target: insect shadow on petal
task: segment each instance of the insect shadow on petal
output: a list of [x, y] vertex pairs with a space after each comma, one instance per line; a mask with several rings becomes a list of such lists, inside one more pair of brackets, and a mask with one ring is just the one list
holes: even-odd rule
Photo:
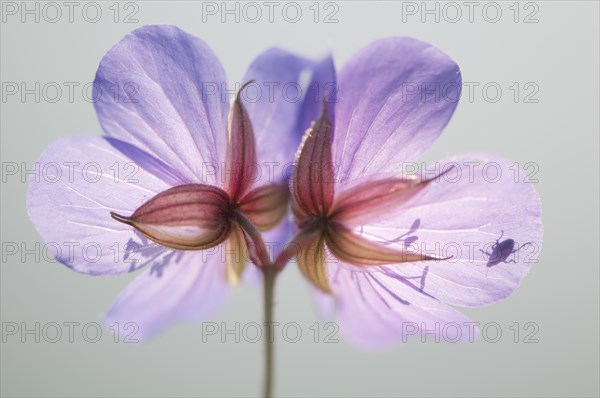
[[418, 236], [413, 234], [417, 231], [420, 226], [421, 221], [418, 217], [413, 223], [408, 231], [397, 237], [393, 239], [387, 241], [383, 244], [387, 245], [395, 243], [403, 242], [405, 247], [409, 247], [413, 243], [418, 240]]
[[[413, 222], [408, 231], [392, 239], [383, 241], [382, 244], [384, 245], [388, 245], [396, 243], [402, 243], [406, 249], [408, 248], [419, 239], [417, 235], [415, 235], [419, 228], [421, 223], [421, 219], [417, 218]], [[426, 279], [429, 272], [429, 266], [425, 266], [421, 274], [414, 276], [408, 276], [402, 277], [406, 280], [419, 280], [419, 287], [415, 286], [411, 284], [414, 288], [422, 293], [424, 292]], [[360, 232], [362, 235], [362, 226]]]
[[[418, 236], [414, 235], [420, 227], [421, 221], [418, 217], [412, 224], [408, 231], [391, 240], [387, 241], [386, 244], [390, 244], [402, 242], [405, 248], [409, 247], [418, 240]], [[405, 277], [405, 279], [418, 279], [420, 287], [417, 289], [421, 292], [423, 292], [425, 287], [425, 283], [429, 270], [429, 266], [425, 266], [421, 275], [419, 276]]]
[[516, 253], [524, 247], [532, 244], [529, 242], [523, 244], [523, 245], [515, 247], [516, 243], [513, 239], [509, 238], [501, 241], [504, 235], [503, 229], [500, 236], [491, 247], [491, 252], [488, 252], [482, 249], [479, 250], [486, 256], [488, 261], [486, 265], [489, 268], [501, 263], [516, 263], [515, 259], [508, 259], [512, 254]]

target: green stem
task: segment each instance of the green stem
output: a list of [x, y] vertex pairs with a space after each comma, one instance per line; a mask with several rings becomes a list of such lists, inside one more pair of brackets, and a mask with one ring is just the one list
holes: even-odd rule
[[275, 280], [277, 275], [277, 270], [272, 266], [263, 268], [264, 284], [264, 322], [266, 331], [265, 336], [265, 374], [263, 396], [266, 398], [272, 397], [274, 374], [273, 348], [274, 344], [273, 315], [273, 300]]

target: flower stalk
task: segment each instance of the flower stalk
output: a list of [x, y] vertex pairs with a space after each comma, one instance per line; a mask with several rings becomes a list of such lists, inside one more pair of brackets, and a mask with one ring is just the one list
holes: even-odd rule
[[263, 267], [264, 289], [264, 324], [266, 329], [265, 338], [265, 347], [264, 379], [263, 396], [266, 398], [272, 398], [274, 374], [274, 348], [273, 311], [273, 301], [275, 281], [278, 273], [277, 269], [273, 266], [269, 266], [264, 268]]

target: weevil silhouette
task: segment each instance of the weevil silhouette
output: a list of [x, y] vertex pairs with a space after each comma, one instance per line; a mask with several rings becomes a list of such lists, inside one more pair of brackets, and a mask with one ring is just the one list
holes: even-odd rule
[[482, 249], [479, 250], [484, 254], [488, 256], [488, 261], [486, 265], [489, 269], [490, 268], [500, 263], [516, 263], [515, 259], [508, 260], [509, 256], [517, 252], [524, 247], [531, 244], [531, 241], [519, 246], [515, 250], [515, 241], [511, 238], [501, 241], [504, 235], [504, 231], [502, 229], [500, 237], [496, 241], [496, 243], [490, 248], [492, 249], [491, 253], [487, 252]]

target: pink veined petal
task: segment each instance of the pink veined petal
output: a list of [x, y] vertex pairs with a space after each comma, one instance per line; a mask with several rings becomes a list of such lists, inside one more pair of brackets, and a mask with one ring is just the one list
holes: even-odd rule
[[215, 246], [223, 242], [231, 232], [231, 224], [223, 213], [229, 204], [229, 197], [225, 191], [212, 185], [200, 184], [196, 183], [176, 186], [160, 193], [149, 200], [130, 215], [110, 213], [114, 219], [134, 227], [146, 237], [164, 246], [180, 250], [204, 250]]
[[292, 201], [294, 212], [298, 215], [322, 216], [328, 213], [333, 203], [334, 195], [334, 170], [332, 161], [331, 142], [331, 125], [328, 118], [326, 105], [321, 116], [305, 134], [297, 155], [297, 164], [293, 174], [292, 187]]
[[328, 230], [326, 238], [327, 245], [331, 253], [337, 258], [347, 263], [360, 267], [364, 267], [389, 264], [419, 261], [439, 261], [435, 257], [425, 254], [391, 246], [387, 246], [364, 237], [352, 231], [343, 225], [335, 223], [329, 223], [327, 230]]
[[151, 267], [138, 276], [117, 298], [104, 318], [105, 325], [112, 326], [117, 322], [123, 337], [133, 333], [132, 338], [143, 340], [148, 339], [167, 326], [175, 322], [186, 321], [199, 322], [208, 318], [223, 305], [227, 297], [229, 290], [225, 277], [225, 266], [221, 260], [222, 246], [213, 251], [196, 251], [192, 252], [170, 251], [169, 258]]
[[342, 335], [352, 343], [365, 348], [376, 348], [383, 347], [396, 343], [408, 342], [412, 339], [450, 343], [472, 341], [477, 335], [476, 329], [467, 317], [451, 307], [420, 291], [405, 280], [391, 277], [376, 270], [361, 272], [349, 265], [328, 257], [329, 263], [330, 284], [336, 299], [337, 319]]
[[[469, 307], [480, 306], [496, 302], [507, 297], [516, 289], [531, 267], [536, 262], [541, 249], [543, 230], [541, 219], [541, 202], [533, 184], [525, 182], [526, 173], [520, 169], [516, 183], [514, 162], [492, 155], [467, 154], [447, 159], [439, 163], [441, 170], [453, 165], [455, 169], [439, 180], [432, 183], [412, 200], [399, 206], [396, 211], [387, 213], [385, 217], [362, 227], [363, 236], [398, 247], [408, 244], [418, 251], [445, 257], [453, 256], [452, 260], [440, 262], [407, 263], [386, 267], [388, 274], [410, 278], [427, 293], [448, 304]], [[513, 250], [507, 249], [510, 245], [509, 238], [514, 241]], [[478, 166], [474, 165], [468, 166], [469, 162], [477, 162]], [[494, 244], [500, 244], [494, 254]], [[501, 176], [496, 175], [497, 170], [501, 170]], [[469, 167], [473, 167], [473, 173], [469, 172]]]
[[333, 162], [339, 167], [341, 181], [384, 172], [399, 172], [403, 163], [417, 159], [437, 138], [450, 119], [457, 105], [461, 89], [461, 76], [458, 66], [444, 53], [427, 43], [410, 38], [393, 37], [378, 40], [368, 45], [355, 54], [341, 70], [338, 76], [339, 91], [335, 114], [336, 122], [333, 146]]
[[230, 110], [228, 121], [228, 141], [226, 153], [226, 160], [223, 178], [227, 181], [226, 186], [226, 190], [229, 194], [233, 202], [237, 203], [240, 198], [247, 192], [249, 188], [260, 176], [257, 161], [254, 132], [250, 118], [241, 99], [241, 96], [247, 84], [238, 91], [238, 92]]
[[246, 194], [239, 203], [239, 208], [243, 215], [256, 226], [259, 231], [267, 231], [279, 224], [287, 216], [289, 208], [289, 190], [287, 184], [283, 183], [263, 185], [254, 189]]
[[[27, 199], [29, 217], [44, 240], [48, 251], [54, 254], [58, 261], [79, 272], [95, 275], [116, 274], [130, 272], [163, 255], [165, 249], [139, 235], [132, 227], [111, 219], [110, 212], [131, 213], [153, 196], [169, 187], [164, 181], [140, 167], [108, 143], [104, 138], [95, 136], [64, 137], [48, 147], [37, 161], [40, 174], [30, 178]], [[139, 150], [138, 157], [146, 157], [149, 162], [150, 156]]]
[[244, 75], [243, 83], [254, 80], [245, 90], [241, 96], [251, 120], [255, 136], [257, 158], [262, 171], [260, 180], [255, 185], [262, 185], [283, 180], [286, 167], [294, 161], [294, 154], [301, 140], [303, 131], [296, 131], [296, 124], [302, 101], [303, 89], [300, 85], [300, 78], [302, 71], [307, 69], [311, 64], [309, 60], [279, 48], [271, 48], [262, 53], [255, 58]]
[[228, 100], [222, 94], [226, 80], [225, 72], [216, 56], [205, 43], [173, 26], [143, 26], [129, 34], [108, 51], [100, 63], [94, 83], [95, 105], [99, 120], [107, 135], [133, 144], [160, 159], [193, 182], [218, 183], [212, 171], [224, 161], [225, 152]]
[[334, 203], [334, 209], [331, 216], [343, 224], [347, 226], [358, 223], [363, 223], [381, 215], [385, 215], [390, 208], [394, 209], [401, 203], [408, 200], [427, 186], [431, 181], [424, 181], [420, 182], [416, 179], [392, 178], [378, 178], [350, 187], [346, 186], [345, 189], [338, 193]]

